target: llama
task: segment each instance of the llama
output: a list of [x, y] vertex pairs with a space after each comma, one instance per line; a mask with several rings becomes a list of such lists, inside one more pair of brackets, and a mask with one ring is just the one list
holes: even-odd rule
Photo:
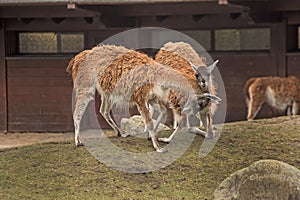
[[[79, 67], [83, 66], [88, 59], [89, 54], [93, 51], [91, 50], [84, 50], [76, 55], [70, 60], [66, 69], [66, 71], [72, 78], [74, 84], [79, 68]], [[149, 100], [149, 108], [151, 115], [152, 117], [152, 115], [155, 110], [159, 111], [160, 115], [159, 115], [155, 124], [154, 125], [154, 131], [155, 131], [164, 117], [167, 110], [166, 106], [157, 99], [153, 98], [150, 102]], [[122, 136], [121, 132], [121, 131], [118, 126], [114, 123], [111, 116], [110, 117], [110, 112], [109, 112], [104, 115], [103, 116], [108, 123], [118, 134], [118, 136]], [[100, 105], [100, 107], [96, 106], [96, 112], [98, 118], [101, 115], [100, 112], [102, 110], [98, 109], [100, 108], [102, 104], [100, 104], [100, 98], [96, 99], [96, 101], [99, 101], [94, 105]], [[217, 98], [210, 95], [206, 95], [205, 98]], [[145, 124], [145, 134], [147, 131], [147, 127]], [[123, 136], [126, 136], [125, 133]]]
[[[100, 45], [92, 49], [84, 63], [85, 67], [79, 67], [74, 83], [75, 101], [75, 106], [73, 116], [75, 131], [75, 143], [77, 146], [81, 144], [79, 133], [81, 119], [88, 104], [93, 99], [96, 90], [101, 96], [101, 103], [100, 112], [115, 131], [119, 134], [125, 136], [120, 129], [116, 126], [109, 113], [115, 103], [119, 107], [126, 105], [136, 105], [140, 113], [143, 118], [147, 128], [148, 134], [152, 140], [153, 146], [157, 152], [163, 152], [163, 150], [159, 145], [153, 128], [154, 128], [147, 104], [155, 101], [166, 103], [171, 89], [181, 90], [185, 95], [178, 99], [178, 104], [185, 110], [184, 115], [192, 115], [200, 110], [198, 99], [183, 76], [176, 71], [169, 68], [164, 67], [146, 55], [133, 50], [126, 49], [126, 47], [110, 45]], [[178, 130], [177, 128], [172, 135]], [[185, 121], [183, 119], [180, 123]]]
[[[206, 60], [198, 55], [196, 51], [188, 44], [183, 42], [168, 42], [162, 47], [155, 57], [155, 61], [156, 61], [166, 66], [173, 68], [187, 78], [195, 91], [200, 94], [207, 93], [212, 95], [216, 95], [216, 88], [212, 76], [212, 72], [218, 61], [217, 61], [210, 66], [206, 68]], [[206, 98], [206, 100], [202, 105], [202, 109], [199, 114], [200, 114], [200, 118], [204, 125], [206, 129], [206, 137], [210, 138], [214, 137], [214, 132], [212, 126], [212, 116], [216, 110], [216, 104], [221, 100], [219, 99], [211, 102], [211, 98]], [[171, 103], [171, 107], [174, 112], [174, 129], [177, 125], [176, 121], [181, 114], [181, 107], [176, 106], [177, 102], [176, 97], [177, 93], [171, 93], [169, 98]]]
[[283, 111], [287, 110], [287, 115], [297, 115], [299, 107], [300, 99], [300, 80], [294, 76], [284, 78], [282, 77], [266, 77], [252, 78], [248, 80], [244, 86], [243, 90], [246, 102], [248, 109], [247, 120], [253, 120], [261, 108], [262, 104], [265, 102], [272, 107], [278, 110]]

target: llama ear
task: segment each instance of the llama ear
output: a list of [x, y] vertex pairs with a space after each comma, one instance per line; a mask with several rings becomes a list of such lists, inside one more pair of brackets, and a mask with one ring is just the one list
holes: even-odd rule
[[220, 60], [216, 60], [213, 64], [208, 67], [208, 70], [211, 74], [212, 72], [216, 66], [219, 61]]
[[191, 62], [189, 62], [191, 66], [195, 73], [196, 71], [197, 73], [197, 69], [199, 69]]
[[205, 64], [206, 62], [206, 58], [205, 57], [201, 57], [201, 61]]

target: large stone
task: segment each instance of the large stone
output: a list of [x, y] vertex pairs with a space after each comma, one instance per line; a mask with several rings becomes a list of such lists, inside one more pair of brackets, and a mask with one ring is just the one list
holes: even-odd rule
[[[129, 118], [122, 118], [121, 123], [121, 130], [124, 131], [124, 132], [134, 136], [144, 137], [148, 136], [144, 133], [145, 125], [143, 119], [140, 115], [135, 115]], [[162, 123], [161, 122], [156, 131], [157, 132], [164, 130], [170, 130], [170, 128]], [[153, 120], [154, 123], [157, 121]]]
[[234, 199], [244, 200], [300, 200], [300, 170], [292, 166], [280, 161], [272, 160], [262, 160], [256, 162], [248, 167], [238, 171], [234, 173], [224, 180], [215, 191], [213, 199], [218, 200], [236, 200]]

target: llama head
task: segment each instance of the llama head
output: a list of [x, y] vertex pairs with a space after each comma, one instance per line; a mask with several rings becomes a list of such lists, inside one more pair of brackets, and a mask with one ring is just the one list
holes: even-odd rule
[[190, 64], [195, 73], [195, 76], [200, 87], [204, 89], [206, 89], [210, 88], [212, 83], [212, 79], [211, 76], [212, 72], [219, 61], [220, 60], [216, 60], [213, 64], [207, 67], [205, 66], [198, 66], [198, 67], [194, 65], [194, 64], [190, 62]]
[[182, 111], [183, 114], [191, 115], [195, 115], [202, 110], [207, 107], [207, 105], [211, 102], [217, 104], [218, 104], [222, 101], [221, 98], [218, 97], [209, 93], [204, 93], [202, 94], [201, 94], [190, 96]]

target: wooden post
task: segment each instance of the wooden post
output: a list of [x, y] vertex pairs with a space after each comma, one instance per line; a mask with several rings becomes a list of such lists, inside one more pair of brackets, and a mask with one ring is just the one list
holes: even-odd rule
[[8, 132], [8, 121], [7, 102], [7, 74], [6, 70], [5, 49], [5, 23], [3, 19], [1, 20], [0, 33], [0, 131]]
[[[284, 16], [284, 20], [281, 22], [273, 25], [271, 31], [271, 63], [275, 67], [276, 65], [277, 70], [276, 74], [277, 76], [286, 77], [287, 75], [287, 65], [286, 52], [287, 47], [286, 40], [287, 40], [286, 35], [287, 25], [285, 17]], [[274, 60], [272, 60], [272, 59], [276, 59]]]

